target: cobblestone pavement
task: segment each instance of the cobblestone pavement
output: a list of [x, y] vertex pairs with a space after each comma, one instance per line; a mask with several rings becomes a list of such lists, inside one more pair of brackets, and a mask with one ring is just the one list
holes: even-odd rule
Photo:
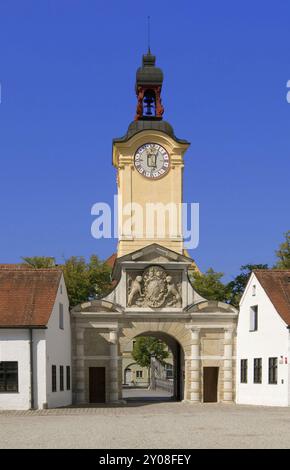
[[124, 448], [269, 448], [290, 448], [290, 408], [258, 407], [216, 404], [203, 404], [197, 405], [173, 402], [149, 402], [143, 403], [134, 402], [130, 404], [118, 406], [80, 407], [33, 411], [0, 411], [0, 448], [95, 448], [99, 449]]

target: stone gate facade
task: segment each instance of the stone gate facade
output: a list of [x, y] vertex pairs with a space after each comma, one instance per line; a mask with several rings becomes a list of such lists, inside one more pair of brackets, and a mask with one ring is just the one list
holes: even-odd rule
[[[72, 309], [73, 347], [73, 389], [74, 403], [78, 404], [94, 402], [94, 392], [100, 382], [104, 399], [100, 396], [97, 401], [116, 402], [122, 401], [122, 352], [126, 344], [135, 337], [142, 335], [156, 336], [165, 341], [173, 352], [179, 374], [176, 380], [181, 382], [179, 399], [197, 403], [205, 401], [233, 402], [235, 397], [235, 350], [236, 326], [238, 312], [234, 307], [221, 302], [207, 301], [195, 292], [188, 277], [188, 270], [192, 262], [191, 259], [157, 244], [153, 244], [118, 258], [113, 269], [112, 277], [116, 284], [114, 290], [104, 299], [87, 302]], [[177, 358], [177, 347], [180, 351]]]

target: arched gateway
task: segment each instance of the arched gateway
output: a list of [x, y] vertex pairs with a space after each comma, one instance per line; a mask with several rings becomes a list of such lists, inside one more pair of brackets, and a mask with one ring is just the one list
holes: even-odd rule
[[[75, 375], [74, 379], [75, 403], [83, 403], [103, 401], [116, 402], [122, 399], [122, 352], [125, 345], [136, 336], [145, 335], [157, 336], [168, 344], [173, 352], [175, 361], [179, 361], [180, 377], [184, 378], [175, 393], [176, 398], [193, 402], [208, 401], [217, 401], [232, 402], [234, 398], [234, 364], [233, 353], [235, 346], [235, 330], [237, 315], [235, 308], [225, 303], [208, 301], [200, 297], [193, 289], [188, 279], [187, 272], [192, 260], [156, 244], [152, 244], [140, 250], [117, 258], [112, 276], [118, 282], [112, 293], [102, 300], [96, 300], [79, 305], [72, 310], [73, 324], [75, 341], [73, 354]], [[150, 307], [147, 301], [154, 302], [154, 296], [150, 289], [150, 284], [156, 281], [155, 276], [157, 272], [158, 278], [171, 276], [171, 283], [179, 284], [180, 297], [178, 300], [166, 290], [163, 294], [165, 298], [161, 307]], [[132, 279], [140, 278], [142, 297], [137, 291], [132, 301]], [[94, 388], [98, 390], [98, 381], [104, 381], [102, 396], [93, 396]], [[157, 288], [155, 296], [160, 295]], [[148, 272], [151, 281], [147, 281]], [[180, 348], [177, 354], [177, 344]]]
[[117, 170], [119, 239], [117, 257], [111, 274], [116, 287], [106, 298], [85, 303], [76, 307], [72, 311], [74, 373], [73, 378], [74, 402], [78, 404], [92, 402], [119, 402], [122, 398], [122, 352], [127, 342], [140, 335], [156, 336], [166, 341], [172, 351], [179, 380], [175, 380], [175, 398], [196, 403], [203, 401], [219, 401], [230, 402], [234, 401], [235, 335], [237, 312], [235, 308], [225, 303], [207, 301], [194, 291], [188, 277], [188, 272], [194, 261], [185, 255], [182, 228], [182, 180], [185, 152], [189, 146], [189, 142], [177, 138], [170, 124], [162, 120], [164, 108], [161, 103], [162, 71], [155, 66], [155, 58], [149, 51], [143, 58], [143, 65], [137, 70], [136, 83], [137, 107], [135, 119], [129, 126], [126, 135], [113, 141], [113, 163]]

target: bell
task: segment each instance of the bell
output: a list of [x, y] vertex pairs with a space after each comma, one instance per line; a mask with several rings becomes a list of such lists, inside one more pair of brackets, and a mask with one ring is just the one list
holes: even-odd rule
[[152, 96], [148, 95], [147, 95], [144, 100], [145, 108], [145, 115], [151, 116], [153, 114], [152, 111], [153, 104], [154, 100]]

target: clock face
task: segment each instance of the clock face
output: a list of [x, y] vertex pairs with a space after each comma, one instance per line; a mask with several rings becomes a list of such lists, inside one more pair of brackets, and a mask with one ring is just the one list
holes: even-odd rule
[[169, 156], [167, 152], [161, 145], [154, 143], [147, 143], [138, 148], [135, 154], [134, 159], [134, 164], [137, 171], [143, 176], [150, 179], [158, 179], [162, 177], [169, 171], [170, 165], [170, 161]]

